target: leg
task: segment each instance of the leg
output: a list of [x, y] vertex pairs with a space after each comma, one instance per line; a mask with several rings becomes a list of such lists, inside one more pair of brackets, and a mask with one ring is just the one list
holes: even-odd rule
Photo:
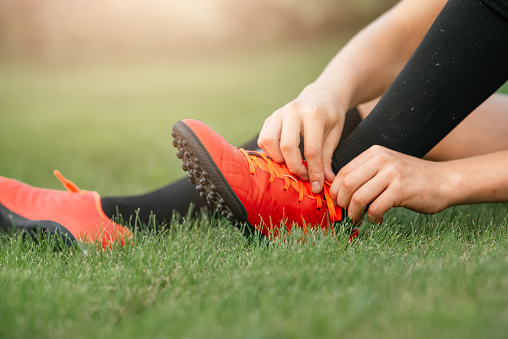
[[362, 122], [349, 138], [336, 149], [333, 158], [334, 171], [337, 172], [346, 164], [373, 145], [381, 145], [396, 151], [418, 157], [423, 157], [471, 112], [490, 96], [508, 79], [508, 65], [505, 61], [508, 57], [508, 22], [480, 2], [456, 0], [452, 0], [447, 3], [416, 51], [398, 76], [370, 114]]
[[[504, 150], [508, 150], [508, 139], [506, 132], [508, 129], [508, 95], [496, 93], [488, 99], [476, 109], [455, 128], [424, 157], [430, 160], [443, 161], [458, 159], [500, 151]], [[358, 109], [363, 119], [369, 114], [376, 105], [379, 100], [379, 98], [358, 106]]]

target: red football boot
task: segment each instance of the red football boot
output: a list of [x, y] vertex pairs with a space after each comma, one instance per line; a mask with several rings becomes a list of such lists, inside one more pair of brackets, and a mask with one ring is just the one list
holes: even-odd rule
[[190, 119], [177, 122], [173, 127], [173, 145], [178, 148], [177, 155], [183, 162], [182, 168], [189, 173], [189, 178], [201, 195], [235, 226], [240, 227], [245, 224], [251, 233], [256, 229], [269, 238], [276, 236], [282, 224], [289, 231], [296, 226], [302, 228], [304, 232], [313, 227], [319, 227], [325, 230], [330, 228], [330, 225], [343, 219], [343, 210], [335, 205], [329, 194], [329, 183], [325, 183], [324, 190], [318, 194], [314, 194], [311, 190], [309, 182], [303, 181], [291, 174], [285, 164], [276, 163], [264, 154], [235, 148], [217, 133], [200, 121]]
[[66, 231], [70, 232], [75, 239], [85, 242], [96, 242], [105, 248], [114, 242], [124, 244], [126, 238], [131, 237], [132, 233], [125, 227], [117, 224], [105, 215], [102, 209], [100, 196], [97, 192], [81, 190], [70, 181], [65, 178], [56, 170], [55, 174], [68, 191], [36, 188], [13, 179], [0, 177], [0, 205], [5, 210], [13, 212], [13, 215], [9, 216], [14, 222], [26, 222], [26, 219], [40, 221], [44, 221], [44, 225], [49, 223], [51, 230], [61, 230], [58, 226], [63, 227]]

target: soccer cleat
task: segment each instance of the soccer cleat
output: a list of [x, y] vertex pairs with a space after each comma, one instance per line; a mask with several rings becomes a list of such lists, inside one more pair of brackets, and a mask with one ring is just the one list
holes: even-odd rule
[[29, 227], [33, 228], [34, 223], [29, 221], [35, 221], [39, 223], [42, 229], [51, 233], [60, 232], [64, 235], [70, 233], [74, 238], [83, 242], [96, 242], [105, 248], [114, 243], [124, 244], [126, 238], [131, 237], [132, 233], [125, 227], [115, 223], [105, 215], [102, 209], [100, 196], [97, 192], [81, 190], [73, 183], [62, 176], [59, 172], [55, 171], [54, 173], [68, 191], [63, 191], [48, 189], [36, 188], [13, 179], [0, 177], [0, 208], [5, 224], [6, 216], [15, 225], [22, 229]]
[[24, 218], [17, 214], [9, 210], [0, 203], [0, 230], [4, 232], [9, 232], [13, 230], [18, 230], [27, 235], [35, 238], [39, 232], [50, 234], [59, 234], [64, 242], [68, 246], [72, 246], [72, 244], [75, 239], [73, 235], [61, 225], [53, 221], [47, 220], [32, 220]]
[[325, 231], [335, 222], [343, 221], [343, 209], [335, 205], [329, 194], [329, 183], [325, 183], [323, 192], [316, 194], [312, 193], [309, 183], [293, 176], [289, 171], [286, 165], [277, 163], [263, 153], [235, 148], [217, 133], [200, 121], [190, 119], [177, 122], [173, 127], [173, 145], [178, 149], [177, 156], [183, 161], [182, 168], [186, 171], [191, 182], [196, 185], [201, 197], [207, 200], [209, 204], [215, 206], [217, 211], [237, 227], [247, 226], [247, 233], [253, 233], [255, 229], [270, 238], [278, 235], [280, 227], [283, 226], [289, 231], [296, 226], [301, 228], [306, 233], [309, 228], [320, 227]]

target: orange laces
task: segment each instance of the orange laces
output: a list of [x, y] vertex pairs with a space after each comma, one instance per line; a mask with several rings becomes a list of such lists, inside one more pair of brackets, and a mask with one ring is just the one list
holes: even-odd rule
[[71, 181], [65, 178], [58, 170], [54, 170], [53, 174], [60, 180], [63, 185], [69, 192], [76, 193], [83, 192], [80, 188]]
[[[296, 179], [296, 178], [290, 175], [280, 175], [273, 163], [272, 159], [268, 157], [263, 153], [255, 151], [250, 151], [248, 152], [242, 148], [237, 149], [244, 155], [248, 162], [249, 166], [249, 171], [253, 176], [255, 173], [255, 167], [263, 169], [259, 161], [261, 157], [266, 163], [270, 174], [269, 183], [272, 183], [276, 177], [283, 178], [284, 180], [284, 191], [288, 191], [292, 179], [298, 186], [293, 186], [299, 194], [298, 201], [300, 204], [303, 200], [304, 194], [308, 196], [316, 199], [317, 209], [321, 210], [323, 203], [323, 196], [331, 219], [332, 221], [338, 221], [334, 202], [329, 193], [331, 182], [326, 181], [323, 189], [319, 194], [314, 194], [311, 189], [310, 182]], [[310, 194], [304, 193], [304, 185], [309, 193]]]

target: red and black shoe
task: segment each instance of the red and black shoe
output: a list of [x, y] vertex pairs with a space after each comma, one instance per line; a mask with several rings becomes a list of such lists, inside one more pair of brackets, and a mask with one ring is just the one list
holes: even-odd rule
[[217, 133], [200, 121], [190, 119], [178, 122], [172, 127], [173, 145], [178, 149], [177, 156], [183, 161], [182, 168], [187, 171], [189, 178], [204, 199], [232, 223], [238, 227], [247, 226], [247, 232], [252, 233], [255, 229], [270, 238], [278, 235], [280, 227], [284, 227], [289, 231], [294, 227], [299, 227], [305, 232], [310, 228], [319, 227], [326, 230], [336, 222], [343, 221], [343, 209], [335, 205], [329, 194], [329, 183], [325, 183], [323, 191], [317, 195], [312, 192], [309, 182], [303, 181], [291, 174], [286, 165], [277, 163], [263, 153], [235, 148]]
[[39, 232], [51, 235], [59, 235], [65, 244], [70, 247], [76, 239], [70, 232], [61, 225], [51, 220], [31, 220], [23, 217], [9, 210], [0, 203], [0, 231], [7, 233], [14, 231], [21, 231], [22, 234], [36, 239]]
[[63, 191], [48, 189], [36, 188], [13, 179], [0, 177], [0, 229], [7, 231], [11, 226], [32, 234], [37, 228], [50, 234], [59, 233], [68, 241], [78, 240], [84, 242], [95, 242], [104, 248], [108, 247], [113, 243], [124, 244], [126, 239], [132, 236], [130, 230], [114, 222], [104, 214], [101, 205], [101, 199], [97, 192], [81, 190], [74, 184], [62, 176], [59, 171], [53, 172], [69, 191]]

